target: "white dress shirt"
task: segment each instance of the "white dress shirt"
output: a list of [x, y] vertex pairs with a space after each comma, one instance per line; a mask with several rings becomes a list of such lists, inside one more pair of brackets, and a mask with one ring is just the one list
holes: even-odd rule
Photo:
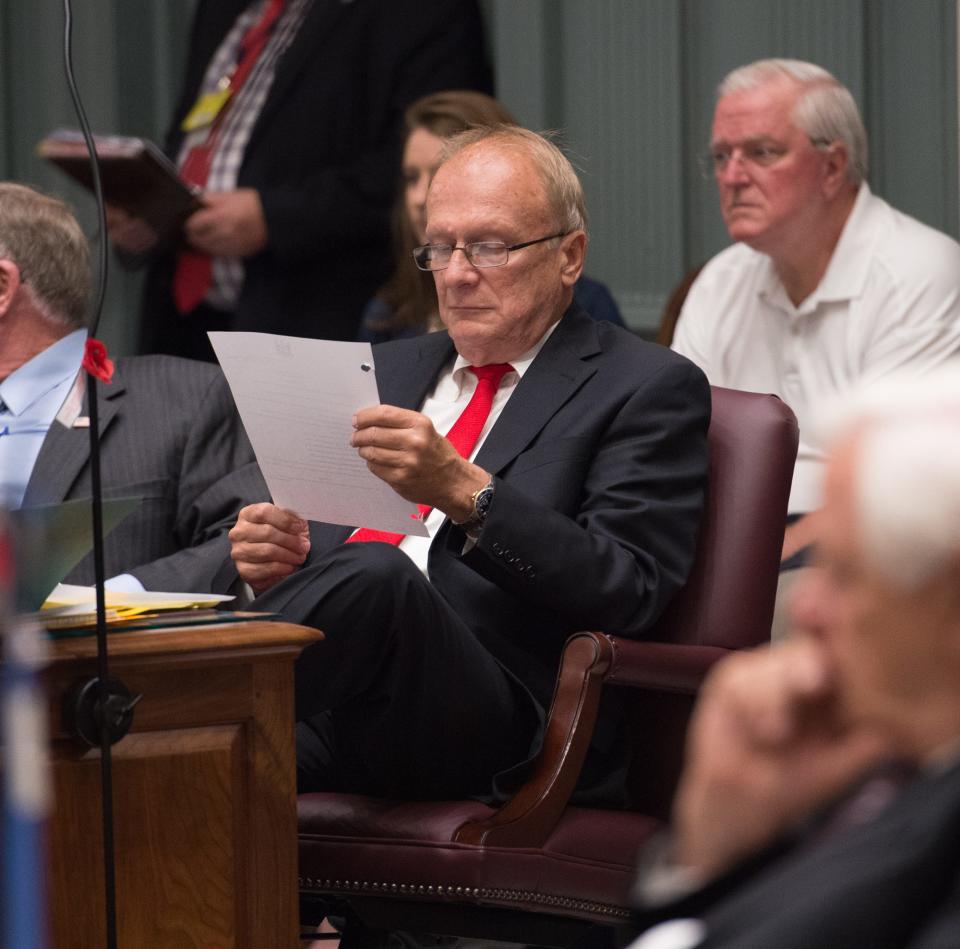
[[[477, 387], [477, 377], [466, 369], [471, 364], [459, 354], [441, 373], [433, 390], [427, 397], [420, 411], [432, 421], [436, 430], [445, 435], [457, 420], [469, 402]], [[470, 457], [471, 462], [483, 444], [523, 376], [557, 325], [555, 322], [534, 346], [519, 358], [509, 361], [514, 370], [504, 376], [494, 397], [491, 410]], [[429, 537], [406, 536], [399, 546], [417, 565], [429, 579], [427, 563], [430, 544], [445, 519], [445, 515], [434, 508], [424, 521]]]

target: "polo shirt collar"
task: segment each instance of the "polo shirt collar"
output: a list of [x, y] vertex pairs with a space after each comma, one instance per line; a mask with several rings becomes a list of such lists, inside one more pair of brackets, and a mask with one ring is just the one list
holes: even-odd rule
[[846, 221], [823, 278], [811, 294], [797, 308], [792, 304], [777, 274], [771, 258], [764, 255], [765, 271], [760, 281], [758, 295], [768, 303], [788, 312], [807, 313], [814, 312], [820, 303], [850, 300], [862, 293], [872, 261], [872, 250], [877, 238], [877, 229], [870, 218], [875, 216], [877, 204], [865, 180], [860, 186], [852, 209]]
[[857, 297], [862, 293], [872, 261], [872, 250], [878, 238], [877, 229], [871, 222], [875, 203], [865, 180], [860, 186], [854, 205], [844, 227], [825, 274], [811, 296], [811, 300], [828, 302], [847, 300]]

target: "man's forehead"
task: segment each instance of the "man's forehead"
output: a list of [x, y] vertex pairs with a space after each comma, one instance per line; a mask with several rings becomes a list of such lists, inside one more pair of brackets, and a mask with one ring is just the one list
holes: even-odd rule
[[519, 149], [482, 141], [469, 146], [452, 156], [438, 168], [431, 187], [431, 192], [448, 188], [461, 184], [468, 184], [473, 188], [494, 187], [528, 188], [530, 180], [539, 180], [533, 160]]
[[754, 138], [775, 134], [794, 127], [793, 112], [801, 88], [797, 83], [783, 80], [774, 80], [752, 88], [732, 91], [719, 100], [715, 109], [712, 134], [714, 138], [725, 137], [734, 134], [747, 134]]
[[431, 183], [427, 198], [428, 224], [432, 213], [434, 217], [476, 212], [506, 218], [542, 211], [549, 215], [549, 203], [544, 186], [531, 159], [520, 150], [479, 143], [451, 157], [439, 168]]

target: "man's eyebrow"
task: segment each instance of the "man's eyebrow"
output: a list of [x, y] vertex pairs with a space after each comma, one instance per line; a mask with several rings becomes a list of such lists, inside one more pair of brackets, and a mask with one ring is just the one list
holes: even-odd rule
[[761, 135], [731, 142], [726, 139], [721, 139], [711, 142], [710, 149], [758, 146], [766, 146], [771, 145], [779, 147], [783, 147], [784, 142], [771, 135]]

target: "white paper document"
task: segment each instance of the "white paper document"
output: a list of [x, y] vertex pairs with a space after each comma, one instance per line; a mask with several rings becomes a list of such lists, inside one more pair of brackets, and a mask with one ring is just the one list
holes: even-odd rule
[[[234, 596], [209, 593], [142, 591], [112, 591], [108, 589], [105, 593], [105, 606], [114, 608], [151, 610], [168, 609], [184, 609], [215, 606], [233, 600]], [[93, 610], [96, 605], [96, 588], [92, 586], [83, 586], [59, 583], [45, 600], [43, 609], [58, 609], [61, 616], [70, 612], [81, 612]]]
[[248, 332], [210, 332], [209, 337], [227, 380], [275, 504], [308, 519], [427, 537], [427, 531], [415, 505], [403, 499], [370, 471], [351, 443], [353, 413], [360, 409], [380, 404], [370, 344], [317, 340]]

